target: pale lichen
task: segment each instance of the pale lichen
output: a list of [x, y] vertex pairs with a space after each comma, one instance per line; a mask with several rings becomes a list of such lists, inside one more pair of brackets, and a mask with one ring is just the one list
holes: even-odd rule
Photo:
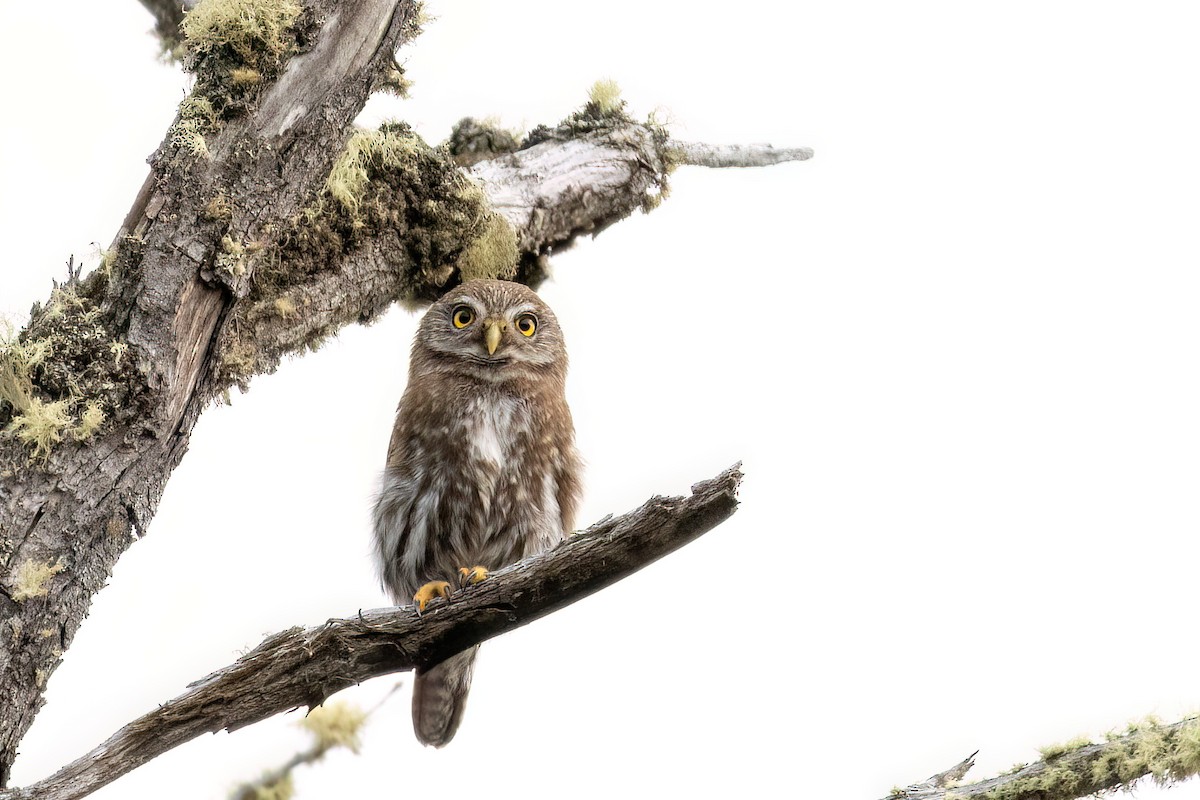
[[510, 279], [516, 276], [519, 254], [517, 237], [513, 226], [500, 214], [492, 214], [483, 232], [464, 249], [457, 263], [463, 282], [477, 278]]
[[123, 404], [131, 365], [121, 358], [128, 346], [109, 332], [94, 301], [79, 292], [79, 285], [74, 279], [54, 288], [46, 305], [35, 305], [28, 327], [18, 335], [8, 325], [0, 330], [0, 433], [15, 438], [30, 450], [30, 460], [46, 460], [55, 446], [66, 440], [85, 442], [101, 431], [112, 411]]
[[221, 240], [221, 251], [217, 256], [215, 266], [218, 273], [228, 279], [235, 279], [243, 277], [246, 272], [245, 260], [246, 256], [246, 247], [228, 235], [224, 235]]
[[169, 131], [170, 143], [199, 158], [208, 158], [209, 152], [205, 136], [217, 129], [219, 118], [210, 100], [195, 91], [181, 102], [179, 109], [179, 118]]
[[278, 67], [291, 52], [294, 42], [288, 34], [303, 10], [301, 5], [293, 0], [206, 0], [200, 3], [185, 16], [180, 28], [185, 37], [185, 43], [193, 58], [230, 53], [235, 56], [242, 68]]
[[1043, 759], [1048, 761], [1054, 759], [1092, 744], [1091, 740], [1083, 736], [1078, 736], [1068, 741], [1061, 743], [1057, 743], [1037, 748]]
[[0, 403], [7, 403], [11, 409], [10, 413], [23, 414], [30, 408], [33, 402], [32, 370], [49, 355], [51, 346], [50, 341], [39, 339], [23, 342], [14, 332], [10, 323], [5, 321], [0, 332]]
[[[359, 247], [383, 236], [399, 242], [397, 272], [404, 284], [398, 295], [403, 299], [435, 299], [463, 268], [493, 277], [510, 275], [515, 256], [507, 247], [508, 232], [499, 227], [483, 190], [460, 171], [443, 148], [432, 148], [407, 125], [391, 121], [374, 130], [356, 130], [331, 169], [321, 195], [284, 235], [280, 253], [256, 273], [258, 291], [271, 301], [287, 288], [323, 271]], [[474, 252], [464, 255], [480, 239]]]
[[70, 403], [66, 400], [45, 402], [35, 396], [24, 411], [14, 415], [6, 430], [31, 449], [31, 458], [46, 460], [53, 448], [73, 426], [73, 420], [68, 410]]
[[295, 316], [298, 310], [296, 303], [292, 298], [286, 296], [282, 296], [275, 299], [273, 303], [276, 312], [280, 317], [289, 318]]
[[117, 513], [113, 513], [106, 522], [105, 527], [105, 531], [108, 536], [113, 539], [123, 539], [129, 534], [131, 527], [128, 518], [121, 514]]
[[622, 111], [625, 105], [622, 99], [619, 86], [613, 79], [602, 79], [596, 81], [589, 90], [588, 94], [590, 103], [594, 104], [601, 114], [612, 114]]
[[384, 71], [376, 81], [375, 89], [393, 95], [402, 99], [407, 99], [413, 83], [407, 76], [405, 69], [400, 64], [394, 64], [392, 68]]
[[79, 418], [78, 422], [71, 430], [71, 436], [77, 441], [85, 441], [91, 438], [102, 426], [106, 419], [107, 415], [101, 407], [99, 401], [93, 399], [86, 402], [84, 409]]
[[357, 707], [343, 702], [333, 702], [313, 709], [298, 723], [314, 736], [317, 748], [323, 751], [338, 747], [344, 747], [355, 753], [359, 751], [361, 730], [368, 713]]
[[229, 221], [232, 217], [232, 209], [228, 194], [223, 189], [219, 191], [210, 198], [202, 213], [204, 218], [210, 221]]
[[278, 75], [289, 58], [304, 48], [313, 29], [313, 19], [304, 16], [302, 5], [294, 0], [205, 0], [186, 14], [180, 27], [189, 55], [183, 66], [197, 76], [191, 97], [203, 99], [212, 110], [212, 120], [207, 125], [200, 117], [183, 115], [173, 131], [172, 142], [200, 155], [208, 149], [205, 138], [219, 131], [223, 122], [253, 110], [266, 86]]
[[385, 127], [376, 130], [358, 129], [352, 134], [343, 151], [334, 164], [325, 182], [325, 191], [351, 215], [358, 214], [372, 172], [403, 169], [415, 156], [420, 142], [419, 138], [408, 129], [389, 128]]
[[256, 69], [245, 67], [236, 67], [230, 70], [230, 79], [235, 86], [255, 86], [262, 82], [263, 78], [262, 73]]
[[599, 80], [589, 89], [587, 103], [554, 126], [540, 125], [532, 129], [521, 144], [519, 150], [526, 150], [549, 141], [568, 141], [582, 137], [609, 138], [618, 147], [628, 147], [631, 141], [648, 135], [653, 154], [647, 165], [654, 175], [638, 205], [643, 212], [648, 212], [658, 207], [669, 194], [668, 177], [680, 162], [681, 153], [672, 146], [668, 130], [655, 114], [651, 114], [645, 122], [638, 122], [629, 114], [616, 83], [610, 80]]
[[1122, 733], [1111, 732], [1103, 744], [1094, 744], [1082, 738], [1043, 749], [1044, 761], [1023, 768], [988, 792], [974, 796], [995, 800], [1014, 800], [1037, 796], [1043, 800], [1066, 800], [1108, 789], [1127, 788], [1141, 778], [1148, 777], [1158, 785], [1168, 785], [1200, 773], [1200, 719], [1193, 718], [1173, 725], [1165, 725], [1156, 719], [1148, 718], [1131, 724]]
[[547, 140], [565, 140], [596, 131], [609, 131], [638, 123], [626, 112], [626, 103], [620, 96], [619, 88], [613, 81], [602, 80], [597, 82], [589, 89], [587, 102], [578, 110], [569, 115], [554, 127], [540, 125], [531, 130], [521, 145], [521, 149], [526, 149]]
[[51, 578], [63, 571], [64, 567], [59, 558], [54, 563], [35, 561], [27, 558], [16, 570], [10, 594], [11, 599], [17, 602], [22, 602], [32, 598], [45, 597], [48, 593], [48, 584]]

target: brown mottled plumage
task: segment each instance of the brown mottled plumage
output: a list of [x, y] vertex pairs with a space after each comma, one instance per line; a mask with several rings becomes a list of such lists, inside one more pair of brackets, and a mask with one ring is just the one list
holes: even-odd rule
[[[574, 444], [573, 424], [564, 393], [567, 359], [561, 331], [551, 310], [528, 287], [505, 281], [477, 280], [460, 285], [431, 306], [422, 320], [412, 348], [409, 381], [399, 405], [381, 490], [374, 513], [376, 551], [383, 584], [397, 603], [408, 604], [420, 588], [431, 581], [458, 582], [460, 567], [500, 568], [556, 544], [572, 528], [580, 494], [580, 463]], [[461, 720], [477, 646], [416, 675], [413, 702], [414, 729], [420, 742], [440, 747], [451, 740]]]

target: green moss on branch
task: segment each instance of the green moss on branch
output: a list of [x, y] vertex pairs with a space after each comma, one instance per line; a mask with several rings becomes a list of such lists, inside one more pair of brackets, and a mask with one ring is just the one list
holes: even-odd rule
[[204, 155], [207, 151], [203, 137], [219, 129], [222, 122], [254, 109], [264, 87], [278, 76], [289, 58], [307, 46], [316, 27], [305, 18], [303, 7], [295, 0], [204, 0], [185, 16], [180, 28], [188, 54], [184, 67], [196, 75], [196, 82], [191, 96], [181, 105], [180, 116], [173, 130], [172, 142], [195, 154]]
[[[344, 324], [372, 321], [396, 299], [406, 302], [431, 301], [457, 282], [474, 277], [512, 278], [516, 273], [518, 254], [516, 235], [509, 223], [491, 210], [483, 190], [463, 173], [445, 148], [432, 148], [404, 123], [387, 123], [376, 130], [355, 130], [331, 170], [320, 195], [279, 235], [279, 245], [257, 256], [252, 287], [222, 342], [218, 383], [244, 386], [252, 375], [273, 370], [283, 354], [314, 348]], [[373, 303], [352, 302], [338, 308], [337, 303], [315, 302], [308, 289], [332, 276], [336, 281], [347, 261], [366, 254], [387, 266], [386, 294]]]
[[130, 359], [123, 357], [127, 347], [112, 330], [92, 296], [82, 291], [76, 275], [64, 285], [55, 287], [47, 304], [34, 306], [28, 326], [17, 335], [10, 330], [0, 338], [0, 435], [16, 438], [28, 449], [31, 460], [45, 460], [62, 441], [86, 442], [102, 430], [107, 420], [128, 400], [129, 386], [134, 384]]
[[395, 263], [402, 284], [401, 299], [430, 301], [455, 282], [465, 254], [471, 275], [501, 278], [514, 275], [517, 256], [515, 237], [499, 229], [508, 224], [492, 212], [482, 189], [461, 173], [445, 149], [429, 147], [406, 123], [385, 123], [377, 130], [355, 131], [326, 181], [324, 194], [286, 237], [278, 271], [263, 283], [288, 284], [292, 279], [326, 267], [332, 258], [346, 255], [382, 235], [399, 242], [407, 258]]
[[1123, 732], [1110, 732], [1105, 743], [1093, 744], [1079, 737], [1066, 743], [1042, 748], [1043, 761], [1024, 767], [1009, 775], [947, 793], [946, 798], [965, 797], [994, 800], [1070, 800], [1103, 791], [1130, 787], [1134, 782], [1147, 777], [1163, 787], [1200, 774], [1200, 717], [1168, 725], [1149, 718], [1129, 725]]
[[291, 31], [304, 9], [295, 0], [204, 0], [185, 16], [181, 26], [194, 68], [211, 60], [221, 63], [227, 70], [242, 69], [277, 71], [294, 50], [296, 43]]

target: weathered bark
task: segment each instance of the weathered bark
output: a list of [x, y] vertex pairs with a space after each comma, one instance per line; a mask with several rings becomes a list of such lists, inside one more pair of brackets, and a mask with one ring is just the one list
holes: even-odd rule
[[[350, 125], [372, 90], [395, 81], [394, 50], [417, 30], [413, 0], [305, 0], [279, 51], [247, 52], [224, 44], [195, 48], [196, 90], [183, 104], [101, 269], [84, 279], [74, 278], [34, 310], [18, 344], [39, 356], [14, 360], [12, 346], [0, 343], [0, 698], [0, 787], [5, 786], [18, 745], [42, 703], [43, 688], [119, 556], [146, 529], [202, 409], [225, 390], [275, 368], [283, 354], [302, 352], [344, 325], [373, 319], [396, 301], [428, 301], [469, 274], [505, 275], [536, 285], [549, 254], [654, 202], [678, 158], [662, 128], [633, 122], [622, 112], [588, 108], [553, 129], [539, 128], [518, 151], [463, 169], [400, 125], [356, 133]], [[55, 403], [65, 423], [32, 444], [19, 438], [16, 424], [34, 403]], [[443, 217], [430, 217], [429, 206], [446, 209]], [[6, 403], [5, 381], [18, 389]]]
[[82, 797], [168, 750], [203, 733], [236, 729], [299, 706], [317, 706], [334, 692], [375, 676], [432, 665], [467, 647], [530, 622], [613, 583], [703, 534], [735, 513], [741, 473], [737, 466], [694, 486], [689, 497], [653, 498], [631, 513], [602, 520], [552, 550], [491, 574], [486, 581], [434, 604], [419, 617], [412, 606], [364, 611], [349, 619], [333, 619], [314, 627], [289, 629], [271, 637], [231, 665], [193, 683], [188, 691], [123, 728], [99, 747], [37, 784], [0, 793], [0, 800], [66, 800]]
[[711, 168], [740, 168], [769, 166], [792, 161], [801, 161], [811, 159], [814, 151], [810, 148], [776, 148], [768, 144], [736, 145], [726, 145], [720, 146], [694, 142], [671, 141], [671, 145], [680, 163]]
[[[18, 743], [40, 708], [44, 684], [66, 650], [91, 600], [135, 534], [144, 531], [154, 513], [166, 480], [185, 452], [195, 419], [214, 393], [214, 342], [238, 298], [239, 285], [214, 275], [224, 236], [249, 241], [268, 238], [296, 215], [326, 174], [378, 74], [390, 67], [394, 51], [411, 27], [412, 4], [406, 0], [314, 0], [305, 8], [320, 49], [322, 41], [353, 30], [360, 44], [319, 65], [298, 55], [286, 68], [286, 80], [264, 88], [260, 112], [230, 119], [208, 139], [210, 158], [189, 156], [184, 146], [168, 139], [153, 160], [152, 172], [117, 238], [118, 254], [109, 274], [98, 273], [70, 288], [68, 308], [93, 323], [92, 338], [107, 338], [123, 366], [107, 375], [104, 384], [123, 383], [102, 429], [84, 442], [62, 441], [45, 459], [30, 461], [28, 449], [12, 436], [0, 436], [0, 558], [5, 578], [0, 584], [0, 713], [0, 785], [5, 785]], [[220, 193], [233, 211], [225, 226], [205, 218], [205, 207]], [[34, 311], [31, 330], [46, 316], [48, 308]]]
[[[547, 140], [453, 174], [460, 182], [477, 184], [487, 201], [486, 208], [506, 220], [515, 235], [518, 261], [513, 277], [536, 288], [545, 275], [545, 258], [570, 246], [575, 237], [594, 234], [651, 203], [673, 166], [665, 139], [652, 127], [616, 118], [609, 123], [571, 138]], [[253, 295], [238, 318], [236, 350], [243, 346], [254, 351], [254, 373], [273, 370], [283, 355], [297, 350], [350, 322], [369, 321], [386, 311], [396, 299], [432, 300], [460, 278], [456, 263], [414, 256], [403, 242], [421, 223], [376, 223], [376, 212], [367, 211], [369, 237], [358, 232], [342, 233], [347, 224], [335, 213], [321, 216], [284, 249], [283, 260], [319, 262], [319, 268], [294, 268], [274, 290]], [[369, 199], [383, 193], [390, 208], [393, 171], [379, 167], [360, 192]], [[339, 246], [326, 246], [326, 230]], [[451, 185], [448, 192], [463, 192], [462, 185]], [[426, 182], [430, 170], [417, 166]], [[277, 310], [283, 300], [287, 313]]]

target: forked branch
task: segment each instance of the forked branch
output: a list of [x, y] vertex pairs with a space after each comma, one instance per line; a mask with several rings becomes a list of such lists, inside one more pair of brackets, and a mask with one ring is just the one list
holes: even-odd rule
[[0, 800], [66, 800], [83, 797], [174, 747], [207, 732], [236, 729], [301, 706], [315, 707], [339, 690], [377, 676], [434, 664], [465, 648], [528, 623], [611, 584], [700, 536], [735, 513], [741, 473], [738, 465], [694, 486], [690, 497], [654, 497], [639, 508], [621, 516], [605, 518], [550, 551], [493, 573], [487, 580], [447, 601], [438, 601], [419, 617], [411, 606], [363, 611], [349, 619], [334, 619], [310, 628], [295, 627], [271, 636], [237, 662], [193, 683], [186, 692], [121, 729], [97, 748], [38, 783], [0, 793]]

